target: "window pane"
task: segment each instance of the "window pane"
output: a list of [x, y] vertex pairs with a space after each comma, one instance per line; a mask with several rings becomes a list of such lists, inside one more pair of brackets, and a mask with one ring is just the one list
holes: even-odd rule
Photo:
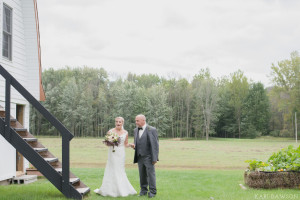
[[2, 55], [10, 60], [12, 59], [12, 34], [11, 36], [12, 30], [12, 9], [7, 6], [4, 3], [3, 5], [3, 31], [2, 48]]
[[11, 36], [12, 35], [8, 35], [8, 56], [9, 60], [12, 60], [12, 49], [11, 46], [12, 48]]
[[3, 23], [4, 32], [5, 31], [9, 33], [11, 33], [11, 10], [5, 6], [4, 7], [3, 21], [4, 25]]
[[3, 56], [7, 57], [8, 59], [8, 38], [7, 34], [3, 33], [3, 43], [2, 52]]

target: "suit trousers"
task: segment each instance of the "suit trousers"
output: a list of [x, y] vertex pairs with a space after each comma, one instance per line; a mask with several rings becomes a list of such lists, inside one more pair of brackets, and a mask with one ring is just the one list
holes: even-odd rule
[[140, 156], [139, 154], [138, 158], [138, 162], [140, 181], [140, 185], [141, 189], [140, 193], [142, 194], [146, 194], [148, 191], [148, 184], [149, 186], [149, 190], [152, 195], [156, 195], [157, 191], [156, 190], [156, 182], [155, 167], [152, 163], [151, 155]]

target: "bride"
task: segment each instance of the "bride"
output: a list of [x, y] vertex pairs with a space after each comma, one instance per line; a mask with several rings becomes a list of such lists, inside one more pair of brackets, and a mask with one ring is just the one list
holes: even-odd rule
[[115, 120], [115, 128], [109, 130], [118, 134], [120, 138], [120, 144], [114, 147], [114, 153], [112, 145], [109, 147], [108, 154], [108, 158], [101, 187], [98, 189], [94, 190], [94, 192], [103, 196], [120, 197], [124, 197], [129, 195], [133, 195], [137, 193], [136, 191], [130, 183], [127, 177], [125, 170], [125, 147], [132, 147], [133, 144], [128, 144], [128, 132], [123, 129], [124, 121], [123, 117], [116, 117]]

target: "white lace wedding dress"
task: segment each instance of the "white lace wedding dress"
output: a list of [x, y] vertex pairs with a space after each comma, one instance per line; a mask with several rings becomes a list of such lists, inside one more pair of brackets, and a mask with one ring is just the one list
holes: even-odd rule
[[93, 191], [103, 196], [120, 197], [125, 197], [125, 196], [137, 194], [136, 190], [133, 187], [130, 183], [127, 177], [125, 170], [125, 148], [124, 143], [126, 138], [127, 132], [120, 136], [121, 141], [119, 145], [114, 147], [115, 152], [113, 152], [113, 147], [109, 147], [108, 154], [108, 158], [101, 187]]

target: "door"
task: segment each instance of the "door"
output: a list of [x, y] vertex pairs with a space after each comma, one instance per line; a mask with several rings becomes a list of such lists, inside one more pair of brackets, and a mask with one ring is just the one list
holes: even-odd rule
[[24, 105], [17, 105], [16, 110], [16, 118], [19, 123], [23, 126], [24, 126]]
[[[24, 124], [24, 105], [17, 105], [16, 108], [16, 118], [19, 123], [23, 126]], [[16, 152], [16, 171], [19, 171], [24, 172], [24, 157], [18, 152]]]
[[24, 157], [18, 152], [16, 152], [17, 156], [16, 154], [17, 157], [16, 160], [17, 158], [16, 163], [16, 171], [20, 171], [23, 172], [24, 170]]

